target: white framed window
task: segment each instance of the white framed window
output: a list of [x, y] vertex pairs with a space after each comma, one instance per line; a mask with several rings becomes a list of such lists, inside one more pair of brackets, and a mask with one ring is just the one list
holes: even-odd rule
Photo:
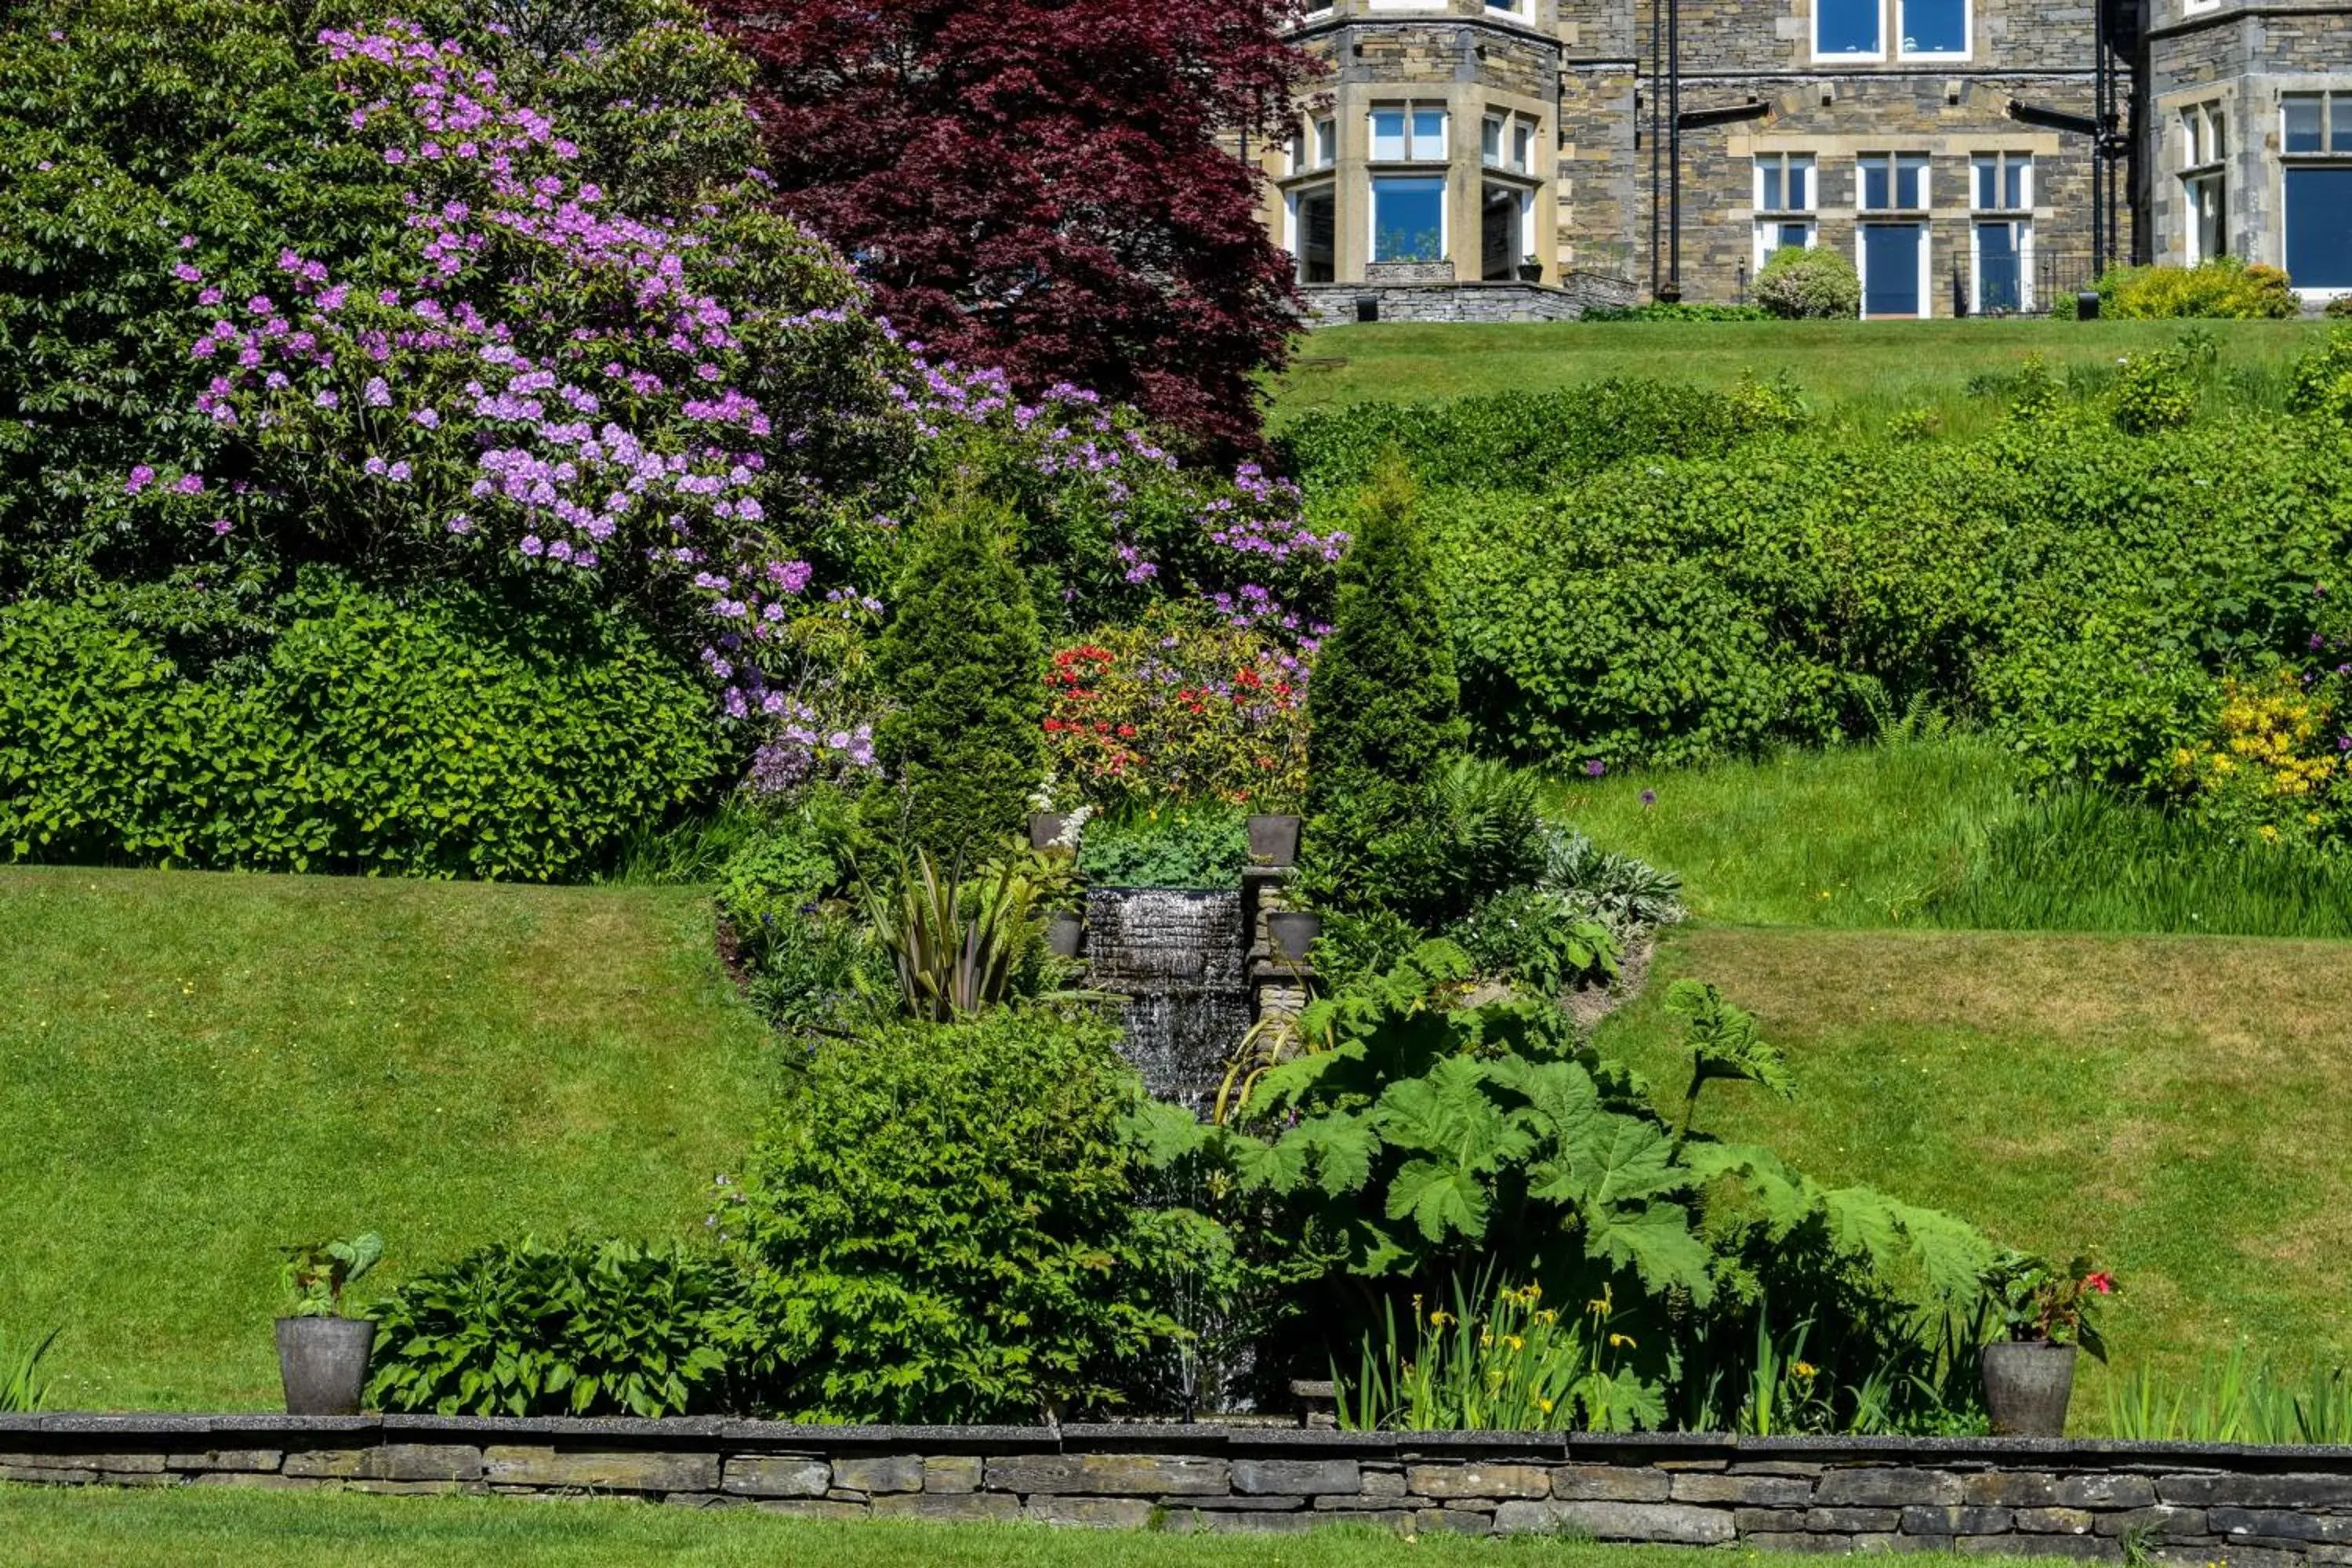
[[2227, 196], [2228, 117], [2221, 102], [2215, 101], [2189, 106], [2181, 111], [2179, 141], [2184, 216], [2185, 260], [2193, 267], [2228, 254]]
[[1929, 274], [1928, 225], [1920, 218], [1904, 220], [1860, 222], [1856, 229], [1856, 265], [1862, 285], [1862, 313], [1865, 319], [1925, 319], [1929, 315], [1932, 299]]
[[2219, 9], [2222, 0], [2182, 0], [2180, 10], [2184, 17], [2208, 13]]
[[2024, 216], [1976, 221], [1971, 227], [1971, 310], [1977, 314], [2018, 314], [2032, 310], [2034, 301], [2032, 268], [2033, 243], [2032, 221]]
[[1523, 20], [1531, 18], [1534, 0], [1486, 0], [1486, 8], [1490, 11]]
[[2025, 153], [2003, 153], [1976, 154], [1971, 163], [1970, 205], [1979, 212], [2029, 212], [2034, 205], [2032, 156]]
[[1446, 162], [1450, 155], [1447, 131], [1447, 112], [1442, 106], [1416, 103], [1377, 104], [1370, 110], [1371, 159], [1375, 162]]
[[1774, 253], [1786, 248], [1811, 249], [1818, 243], [1818, 224], [1809, 216], [1759, 218], [1756, 223], [1756, 243], [1751, 267], [1759, 272]]
[[1486, 115], [1482, 125], [1482, 160], [1486, 166], [1524, 174], [1534, 173], [1537, 126], [1535, 121], [1524, 116], [1500, 113]]
[[1764, 153], [1755, 157], [1753, 205], [1759, 215], [1814, 212], [1818, 201], [1817, 161], [1811, 153]]
[[1813, 56], [1818, 60], [1844, 61], [1876, 61], [1885, 58], [1885, 0], [1813, 0]]
[[1332, 167], [1336, 161], [1336, 122], [1330, 117], [1317, 118], [1310, 122], [1306, 146], [1310, 169], [1319, 170]]
[[1371, 179], [1371, 259], [1376, 262], [1437, 262], [1447, 256], [1447, 179], [1441, 175], [1379, 175]]
[[2285, 268], [2298, 291], [2326, 300], [2352, 292], [2352, 91], [2285, 94], [2281, 100]]
[[1286, 197], [1288, 226], [1287, 246], [1297, 263], [1297, 279], [1302, 284], [1327, 284], [1336, 281], [1336, 187], [1328, 183], [1297, 189]]
[[1925, 213], [1931, 205], [1930, 159], [1926, 153], [1873, 153], [1857, 158], [1857, 208], [1867, 213]]
[[1973, 0], [1895, 0], [1898, 14], [1897, 26], [1901, 58], [1909, 59], [1956, 58], [1969, 57], [1973, 47]]

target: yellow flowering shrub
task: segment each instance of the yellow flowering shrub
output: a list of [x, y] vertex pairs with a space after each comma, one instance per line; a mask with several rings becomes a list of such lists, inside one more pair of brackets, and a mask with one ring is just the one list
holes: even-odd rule
[[2326, 843], [2352, 829], [2352, 743], [2344, 731], [2341, 675], [2310, 679], [2286, 666], [2263, 678], [2226, 678], [2210, 736], [2195, 745], [2177, 747], [2170, 757], [2173, 784], [2198, 814], [2230, 830], [2266, 842]]

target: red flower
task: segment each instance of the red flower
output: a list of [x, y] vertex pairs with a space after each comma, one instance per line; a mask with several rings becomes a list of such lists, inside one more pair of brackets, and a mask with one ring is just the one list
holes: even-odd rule
[[2113, 1294], [2116, 1290], [2116, 1282], [2111, 1273], [2105, 1271], [2095, 1271], [2087, 1276], [2083, 1282], [2085, 1289], [2103, 1295]]

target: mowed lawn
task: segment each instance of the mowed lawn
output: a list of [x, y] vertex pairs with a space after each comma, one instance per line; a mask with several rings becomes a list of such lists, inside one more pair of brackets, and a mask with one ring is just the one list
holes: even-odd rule
[[[1867, 1184], [1963, 1215], [2002, 1241], [2061, 1258], [2086, 1251], [2120, 1275], [2126, 1294], [2107, 1315], [2117, 1369], [2146, 1363], [2193, 1380], [2202, 1361], [2240, 1342], [2292, 1370], [2352, 1352], [2352, 943], [2206, 937], [1700, 927], [1670, 935], [1644, 996], [1602, 1026], [1602, 1044], [1629, 1054], [1671, 1095], [1687, 1080], [1658, 996], [1670, 977], [1707, 979], [1758, 1015], [1768, 1038], [1788, 1052], [1800, 1089], [1787, 1103], [1738, 1085], [1710, 1089], [1701, 1124], [1725, 1136], [1769, 1142], [1821, 1180]], [[2078, 1430], [2105, 1424], [2105, 1375], [2091, 1368], [2074, 1407]]]
[[1601, 1546], [1547, 1538], [1471, 1539], [1437, 1531], [1409, 1540], [1381, 1529], [1339, 1525], [1298, 1535], [1205, 1535], [992, 1524], [949, 1524], [893, 1521], [832, 1522], [783, 1520], [751, 1510], [692, 1510], [616, 1501], [553, 1501], [517, 1499], [382, 1499], [352, 1495], [206, 1491], [47, 1490], [0, 1484], [0, 1560], [13, 1568], [548, 1568], [655, 1563], [687, 1568], [1724, 1568], [1786, 1561], [1752, 1551]]
[[272, 1339], [281, 1244], [375, 1228], [390, 1249], [366, 1296], [494, 1237], [583, 1230], [653, 1237], [681, 1235], [701, 1219], [711, 1176], [740, 1163], [758, 1118], [770, 1062], [758, 1022], [734, 1000], [714, 956], [707, 900], [687, 891], [526, 888], [334, 879], [22, 868], [0, 870], [0, 1326], [15, 1336], [62, 1328], [51, 1362], [53, 1407], [260, 1408], [279, 1400]]
[[2108, 367], [2121, 354], [2168, 345], [2193, 326], [2220, 340], [2221, 370], [2274, 386], [2290, 363], [2325, 335], [2316, 322], [2054, 321], [2032, 319], [1915, 322], [1667, 322], [1348, 325], [1319, 330], [1295, 339], [1293, 366], [1272, 382], [1271, 420], [1277, 428], [1310, 410], [1372, 400], [1419, 402], [1507, 391], [1542, 391], [1615, 376], [1635, 376], [1726, 387], [1750, 374], [1768, 379], [1786, 372], [1811, 400], [1883, 414], [1922, 405], [1950, 412], [1969, 379], [2014, 372], [2037, 352], [2061, 377], [2072, 367]]

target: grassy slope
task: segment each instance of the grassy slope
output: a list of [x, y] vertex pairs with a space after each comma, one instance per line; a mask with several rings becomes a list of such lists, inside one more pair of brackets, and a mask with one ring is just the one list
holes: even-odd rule
[[[1713, 982], [1753, 1010], [1799, 1073], [1800, 1095], [1786, 1104], [1739, 1089], [1719, 1090], [1703, 1121], [1729, 1137], [1767, 1139], [1819, 1178], [1867, 1184], [1960, 1213], [2010, 1243], [2058, 1255], [2090, 1249], [2122, 1275], [2128, 1295], [2109, 1316], [2117, 1363], [2191, 1373], [2200, 1355], [2242, 1339], [2291, 1363], [2352, 1350], [2352, 1173], [2336, 1155], [2352, 1137], [2352, 1063], [2343, 1000], [2352, 994], [2352, 943], [2206, 938], [1699, 927], [1675, 933], [1646, 996], [1604, 1026], [1604, 1038], [1675, 1091], [1683, 1077], [1657, 999], [1665, 978], [1686, 973]], [[2102, 1426], [2105, 1381], [2095, 1373], [2075, 1408], [2078, 1425]]]
[[0, 1554], [14, 1568], [167, 1565], [175, 1568], [531, 1568], [655, 1562], [693, 1568], [1392, 1568], [1506, 1563], [1527, 1568], [1748, 1568], [1774, 1560], [1749, 1550], [1609, 1547], [1526, 1537], [1501, 1542], [1434, 1532], [1410, 1542], [1377, 1528], [1339, 1526], [1299, 1536], [1201, 1536], [1010, 1525], [954, 1525], [882, 1521], [832, 1523], [782, 1520], [750, 1510], [702, 1511], [614, 1502], [446, 1499], [418, 1500], [316, 1494], [45, 1490], [0, 1485]]
[[66, 1328], [51, 1363], [54, 1406], [258, 1407], [278, 1399], [270, 1332], [280, 1243], [375, 1227], [391, 1248], [376, 1289], [488, 1238], [528, 1230], [677, 1234], [698, 1217], [709, 1176], [740, 1158], [763, 1072], [760, 1029], [725, 993], [699, 899], [685, 893], [108, 871], [0, 869], [0, 1326]]
[[[2015, 371], [2033, 352], [2043, 353], [2054, 371], [2109, 364], [2121, 353], [2170, 344], [2190, 322], [1964, 321], [1931, 322], [1584, 323], [1347, 326], [1322, 330], [1298, 342], [1293, 368], [1275, 382], [1272, 421], [1277, 427], [1307, 410], [1377, 399], [1415, 402], [1508, 390], [1543, 390], [1614, 376], [1644, 376], [1724, 387], [1750, 373], [1768, 379], [1786, 370], [1810, 396], [1877, 416], [1925, 405], [1965, 422], [1960, 389], [1972, 375]], [[2323, 334], [2312, 322], [2196, 322], [2221, 339], [2223, 368], [2272, 376]]]

